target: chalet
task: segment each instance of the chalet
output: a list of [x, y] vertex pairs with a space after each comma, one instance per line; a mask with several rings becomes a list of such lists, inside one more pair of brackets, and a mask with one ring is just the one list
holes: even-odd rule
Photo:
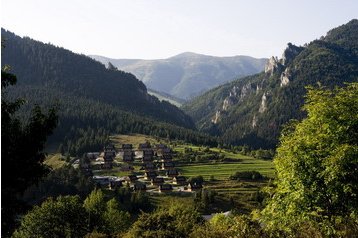
[[152, 185], [158, 186], [164, 183], [164, 178], [162, 177], [156, 177], [152, 179], [151, 182]]
[[104, 169], [112, 169], [113, 165], [112, 162], [106, 162], [103, 164], [101, 164], [101, 168]]
[[154, 155], [154, 151], [151, 149], [147, 149], [149, 150], [144, 150], [143, 153], [143, 157], [146, 156], [153, 156]]
[[115, 149], [114, 145], [110, 144], [109, 144], [104, 147], [104, 151], [115, 151]]
[[126, 164], [122, 164], [121, 167], [121, 171], [130, 171], [134, 170], [134, 167], [130, 165]]
[[175, 177], [179, 175], [179, 173], [177, 169], [169, 169], [168, 171], [167, 169], [166, 175], [169, 177]]
[[133, 162], [134, 160], [134, 152], [130, 150], [127, 150], [123, 152], [123, 161], [126, 162]]
[[171, 161], [172, 159], [172, 155], [162, 155], [161, 158], [162, 161]]
[[147, 171], [149, 172], [145, 172], [144, 179], [149, 180], [150, 180], [158, 176], [157, 172], [155, 171]]
[[142, 161], [144, 163], [152, 162], [153, 161], [153, 157], [151, 156], [143, 156]]
[[123, 179], [128, 182], [133, 183], [138, 180], [138, 177], [134, 174], [132, 174], [127, 176]]
[[122, 187], [122, 181], [118, 180], [111, 180], [109, 183], [109, 189], [113, 190], [118, 188]]
[[134, 191], [145, 191], [146, 189], [146, 184], [144, 183], [135, 183], [133, 189], [134, 187]]
[[202, 184], [198, 183], [192, 183], [194, 184], [190, 183], [189, 183], [188, 187], [188, 191], [196, 191], [202, 189]]
[[157, 155], [160, 156], [166, 155], [170, 155], [171, 153], [172, 152], [170, 148], [166, 147], [166, 148], [159, 149], [157, 152]]
[[139, 144], [138, 150], [139, 149], [140, 150], [144, 150], [151, 149], [151, 146], [149, 142], [147, 142], [145, 143]]
[[156, 147], [157, 150], [166, 148], [167, 146], [163, 144], [157, 144]]
[[113, 157], [113, 159], [116, 155], [116, 152], [114, 151], [104, 151], [104, 157]]
[[149, 163], [145, 163], [145, 165], [143, 167], [144, 170], [147, 171], [153, 171], [157, 170], [157, 168], [153, 163], [147, 162]]
[[174, 163], [172, 162], [162, 162], [161, 170], [162, 168], [162, 170], [166, 170], [174, 168]]
[[102, 186], [108, 186], [109, 184], [109, 177], [107, 176], [93, 176], [93, 178], [92, 176], [93, 180], [97, 185]]
[[173, 184], [181, 185], [185, 185], [187, 184], [186, 179], [186, 177], [182, 176], [177, 176], [173, 178]]
[[160, 185], [159, 186], [159, 192], [168, 192], [172, 191], [172, 185], [170, 184], [162, 184]]
[[122, 149], [123, 151], [128, 150], [132, 150], [133, 148], [132, 144], [122, 144]]

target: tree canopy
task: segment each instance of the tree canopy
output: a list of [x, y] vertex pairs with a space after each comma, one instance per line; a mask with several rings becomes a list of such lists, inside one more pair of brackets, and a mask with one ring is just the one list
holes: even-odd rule
[[335, 227], [347, 219], [357, 223], [358, 199], [358, 83], [352, 83], [346, 87], [330, 90], [309, 88], [304, 108], [309, 116], [300, 122], [291, 124], [281, 135], [280, 144], [274, 161], [277, 173], [275, 193], [262, 213], [265, 224], [269, 227], [275, 227], [288, 231], [296, 224], [309, 221], [316, 222], [326, 235], [332, 235], [335, 231]]

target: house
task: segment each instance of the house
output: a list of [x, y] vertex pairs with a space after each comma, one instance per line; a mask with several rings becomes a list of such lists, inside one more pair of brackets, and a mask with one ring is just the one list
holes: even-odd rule
[[115, 151], [115, 149], [114, 145], [110, 144], [109, 144], [105, 146], [104, 147], [104, 151]]
[[186, 179], [186, 177], [182, 176], [177, 176], [173, 178], [173, 184], [181, 185], [185, 185], [187, 184]]
[[172, 155], [162, 155], [161, 157], [162, 161], [171, 161], [172, 159]]
[[132, 144], [122, 144], [122, 149], [123, 151], [128, 150], [132, 150], [133, 147]]
[[153, 157], [151, 156], [145, 156], [142, 158], [142, 162], [145, 163], [152, 162], [153, 161]]
[[149, 162], [148, 163], [144, 163], [146, 164], [142, 167], [145, 171], [152, 171], [157, 170], [157, 168], [153, 163]]
[[162, 177], [156, 177], [151, 180], [151, 184], [154, 185], [158, 186], [164, 183], [164, 178]]
[[118, 180], [111, 180], [109, 183], [109, 189], [113, 190], [118, 188], [122, 187], [122, 181]]
[[108, 186], [109, 184], [109, 177], [107, 176], [93, 176], [93, 178], [92, 176], [93, 180], [97, 185], [102, 186]]
[[168, 192], [172, 191], [172, 185], [170, 184], [162, 184], [160, 185], [159, 186], [159, 192]]
[[170, 162], [162, 162], [161, 170], [162, 168], [162, 170], [166, 170], [174, 168], [174, 163], [169, 161]]
[[134, 160], [134, 152], [131, 150], [125, 150], [123, 153], [123, 161], [126, 162], [133, 162]]
[[188, 187], [188, 191], [194, 191], [202, 189], [202, 184], [198, 183], [192, 183], [194, 184], [190, 183], [189, 183]]
[[157, 150], [166, 148], [167, 146], [164, 144], [157, 144], [156, 147]]
[[114, 151], [104, 151], [104, 157], [113, 157], [113, 159], [116, 155], [116, 152]]
[[144, 183], [135, 183], [133, 188], [135, 192], [136, 191], [145, 191], [146, 189], [146, 184]]
[[113, 165], [113, 159], [111, 160], [106, 160], [105, 158], [105, 161], [102, 165], [101, 163], [101, 168], [104, 169], [112, 169]]
[[137, 175], [133, 174], [127, 176], [123, 179], [128, 182], [133, 183], [138, 180], [138, 179]]
[[158, 176], [157, 172], [155, 171], [147, 171], [146, 173], [145, 171], [144, 179], [149, 180], [150, 180]]
[[151, 146], [149, 142], [144, 142], [146, 143], [139, 144], [138, 149], [140, 150], [144, 150], [151, 149]]
[[179, 175], [179, 173], [177, 169], [169, 169], [168, 171], [167, 169], [166, 175], [169, 177], [175, 177]]
[[169, 155], [170, 155], [172, 151], [171, 150], [170, 148], [166, 147], [165, 148], [159, 149], [158, 148], [157, 154], [158, 156]]
[[153, 156], [154, 155], [154, 151], [151, 149], [146, 149], [148, 150], [143, 150], [143, 157], [146, 156]]

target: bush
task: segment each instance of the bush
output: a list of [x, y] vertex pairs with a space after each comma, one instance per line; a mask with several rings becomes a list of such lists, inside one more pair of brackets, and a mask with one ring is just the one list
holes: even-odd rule
[[234, 180], [241, 180], [239, 179], [246, 180], [255, 180], [255, 181], [264, 179], [264, 176], [258, 172], [256, 171], [245, 171], [241, 172], [237, 172], [229, 177], [229, 179]]

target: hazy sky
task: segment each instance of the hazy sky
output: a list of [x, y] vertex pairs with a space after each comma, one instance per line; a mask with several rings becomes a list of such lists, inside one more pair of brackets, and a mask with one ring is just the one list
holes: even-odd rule
[[21, 36], [29, 36], [34, 39], [60, 46], [78, 53], [89, 54], [96, 54], [114, 58], [140, 58], [149, 59], [166, 58], [186, 51], [219, 56], [246, 55], [257, 57], [269, 57], [273, 55], [280, 56], [288, 41], [300, 45], [322, 36], [330, 29], [345, 23], [354, 18], [358, 18], [358, 0], [207, 0], [57, 0], [1, 0], [1, 26]]

